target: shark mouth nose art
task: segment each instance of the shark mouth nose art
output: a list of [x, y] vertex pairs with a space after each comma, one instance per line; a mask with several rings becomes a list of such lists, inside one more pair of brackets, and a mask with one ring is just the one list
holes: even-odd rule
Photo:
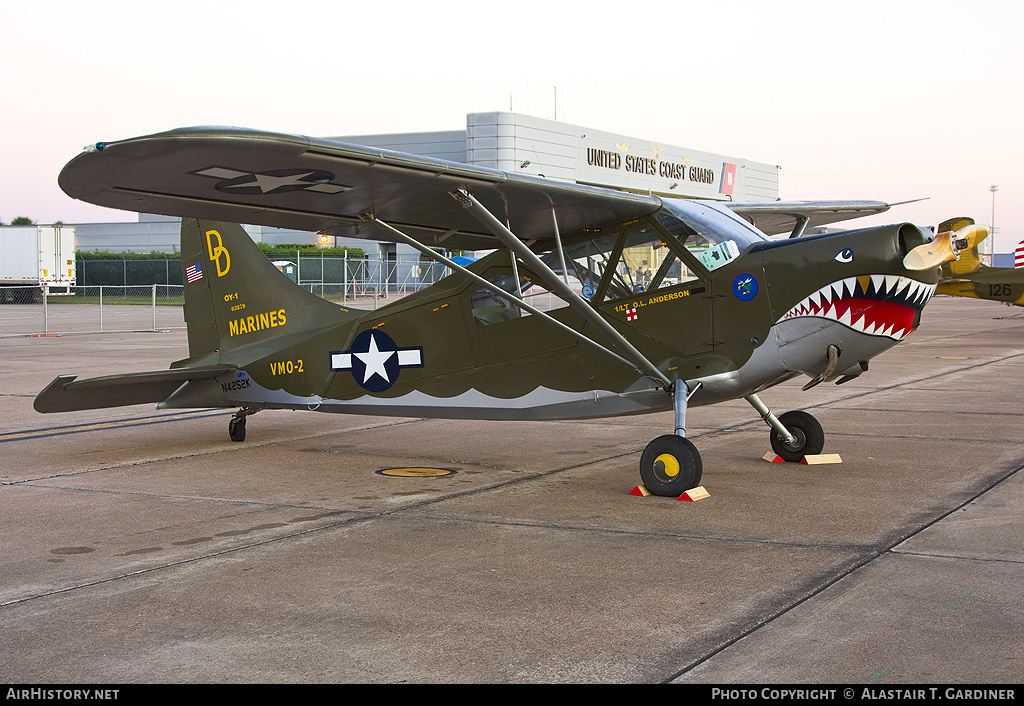
[[936, 285], [929, 285], [904, 276], [875, 274], [844, 278], [823, 287], [800, 302], [786, 313], [778, 322], [800, 317], [817, 317], [836, 321], [858, 332], [874, 336], [887, 337], [900, 342], [916, 328], [916, 316], [934, 293]]

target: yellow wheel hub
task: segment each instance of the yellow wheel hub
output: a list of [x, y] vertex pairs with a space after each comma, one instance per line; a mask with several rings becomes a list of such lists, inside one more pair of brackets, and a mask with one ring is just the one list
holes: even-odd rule
[[665, 453], [656, 457], [654, 464], [654, 471], [660, 477], [668, 479], [673, 479], [679, 474], [680, 468], [678, 460], [671, 453]]

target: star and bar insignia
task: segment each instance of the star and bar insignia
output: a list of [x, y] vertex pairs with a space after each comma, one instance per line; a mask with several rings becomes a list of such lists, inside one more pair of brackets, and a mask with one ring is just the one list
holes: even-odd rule
[[357, 384], [371, 392], [381, 392], [391, 387], [395, 382], [402, 368], [423, 367], [423, 347], [399, 347], [385, 332], [370, 329], [362, 332], [354, 340], [349, 350], [330, 353], [330, 367], [332, 371], [350, 370]]
[[333, 183], [334, 173], [318, 169], [278, 169], [259, 172], [244, 171], [225, 167], [213, 166], [190, 173], [219, 180], [213, 188], [225, 193], [248, 195], [277, 194], [295, 191], [304, 191], [332, 195], [348, 190], [352, 187]]

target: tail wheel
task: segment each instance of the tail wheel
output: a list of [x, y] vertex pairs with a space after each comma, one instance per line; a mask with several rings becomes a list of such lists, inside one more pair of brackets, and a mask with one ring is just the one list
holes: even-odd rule
[[819, 422], [811, 415], [802, 411], [790, 411], [779, 416], [779, 420], [794, 437], [794, 444], [786, 444], [773, 429], [770, 433], [771, 445], [775, 453], [787, 462], [800, 462], [805, 455], [820, 454], [824, 447], [824, 432]]
[[702, 463], [699, 453], [693, 444], [686, 438], [674, 435], [663, 435], [651, 441], [642, 454], [640, 466], [640, 473], [643, 484], [654, 495], [677, 497], [686, 491], [699, 485], [702, 474]]
[[229, 422], [229, 435], [231, 440], [235, 442], [244, 442], [246, 433], [245, 417], [233, 417]]

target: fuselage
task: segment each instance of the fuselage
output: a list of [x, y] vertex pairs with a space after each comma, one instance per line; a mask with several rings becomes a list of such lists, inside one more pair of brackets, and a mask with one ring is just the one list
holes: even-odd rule
[[[474, 262], [470, 270], [502, 290], [520, 295], [556, 320], [615, 351], [616, 343], [603, 337], [575, 310], [550, 294], [544, 278], [562, 277], [667, 377], [695, 390], [691, 405], [709, 404], [754, 393], [800, 374], [820, 375], [827, 367], [829, 345], [841, 351], [835, 376], [860, 374], [871, 359], [912, 333], [937, 281], [939, 271], [911, 272], [903, 267], [903, 256], [927, 237], [913, 225], [897, 225], [785, 240], [770, 240], [723, 209], [691, 202], [668, 205], [649, 219], [565, 237], [564, 251], [541, 254], [549, 272], [534, 272], [502, 250]], [[669, 409], [672, 401], [664, 385], [579, 340], [457, 272], [426, 289], [363, 316], [327, 326], [272, 349], [244, 345], [221, 353], [221, 362], [236, 364], [240, 371], [213, 381], [189, 383], [163, 403], [162, 407], [251, 406], [410, 416], [495, 419], [544, 419], [611, 416]]]

